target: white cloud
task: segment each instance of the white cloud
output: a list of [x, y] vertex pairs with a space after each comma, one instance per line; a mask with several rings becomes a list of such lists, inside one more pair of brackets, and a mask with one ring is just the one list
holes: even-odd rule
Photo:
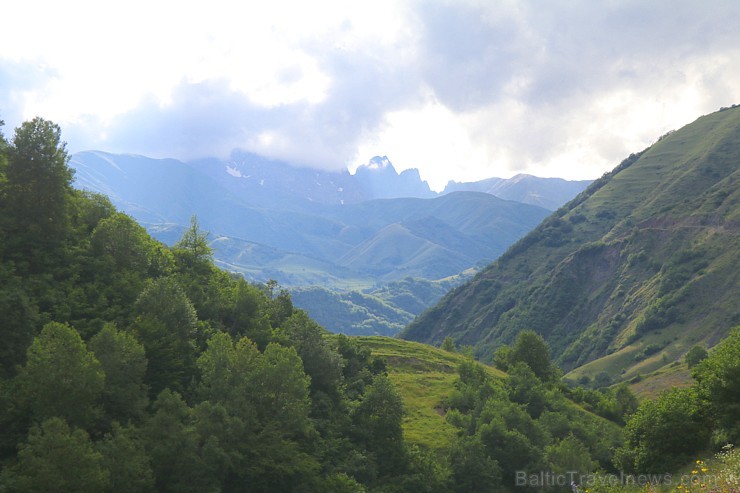
[[667, 131], [684, 125], [702, 114], [740, 101], [740, 32], [736, 27], [740, 3], [730, 0], [700, 3], [690, 0], [595, 2], [585, 0], [564, 2], [387, 0], [370, 2], [319, 1], [230, 2], [146, 1], [109, 2], [28, 0], [5, 6], [0, 42], [0, 115], [11, 127], [37, 114], [61, 123], [71, 150], [90, 148], [184, 158], [228, 154], [237, 147], [302, 164], [333, 169], [365, 162], [374, 154], [387, 154], [399, 170], [414, 166], [438, 189], [449, 179], [466, 180], [524, 172], [572, 178], [596, 177]]

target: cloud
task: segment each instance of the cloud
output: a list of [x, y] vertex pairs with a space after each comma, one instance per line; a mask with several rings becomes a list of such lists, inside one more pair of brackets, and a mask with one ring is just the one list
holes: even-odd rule
[[[438, 189], [449, 179], [466, 180], [524, 172], [573, 178], [596, 177], [665, 132], [681, 126], [703, 114], [740, 101], [740, 31], [736, 27], [740, 3], [733, 0], [700, 3], [690, 0], [596, 2], [584, 0], [540, 2], [465, 0], [444, 1], [392, 0], [351, 4], [329, 0], [309, 4], [285, 1], [238, 9], [228, 1], [196, 7], [178, 4], [176, 23], [167, 5], [146, 11], [144, 3], [118, 4], [111, 12], [99, 7], [83, 20], [75, 7], [58, 8], [38, 22], [33, 13], [46, 10], [18, 5], [10, 16], [35, 23], [51, 33], [53, 41], [29, 37], [22, 21], [11, 23], [9, 34], [0, 33], [0, 45], [9, 46], [7, 58], [0, 57], [0, 81], [6, 90], [0, 96], [0, 116], [10, 123], [38, 112], [61, 123], [71, 150], [91, 148], [189, 159], [209, 155], [228, 156], [235, 147], [302, 165], [334, 169], [366, 162], [373, 154], [388, 155], [399, 171], [414, 166]], [[28, 42], [11, 44], [11, 36]]]

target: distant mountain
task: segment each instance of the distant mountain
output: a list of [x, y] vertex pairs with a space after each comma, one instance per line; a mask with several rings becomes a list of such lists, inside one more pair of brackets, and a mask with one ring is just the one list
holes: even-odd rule
[[634, 154], [525, 236], [489, 267], [477, 274], [471, 281], [451, 291], [442, 301], [415, 320], [402, 334], [403, 338], [437, 344], [450, 335], [457, 343], [475, 345], [478, 356], [490, 361], [499, 345], [511, 343], [520, 331], [531, 328], [546, 338], [558, 363], [574, 378], [593, 377], [604, 372], [613, 380], [634, 379], [678, 360], [694, 345], [712, 347], [740, 322], [740, 136], [740, 106], [712, 114], [662, 138], [642, 153]]
[[[228, 270], [238, 272], [255, 281], [276, 280], [286, 287], [317, 286], [331, 290], [362, 290], [407, 278], [434, 281], [454, 276], [473, 266], [490, 263], [549, 213], [544, 209], [478, 192], [457, 192], [431, 198], [396, 198], [365, 200], [361, 198], [381, 194], [386, 183], [389, 195], [401, 193], [431, 194], [426, 183], [419, 187], [418, 173], [397, 173], [386, 159], [379, 157], [354, 175], [293, 168], [281, 163], [236, 154], [231, 161], [204, 160], [186, 163], [170, 159], [156, 160], [140, 156], [111, 154], [92, 151], [73, 155], [69, 165], [75, 170], [75, 186], [107, 194], [115, 205], [145, 225], [153, 236], [169, 244], [176, 242], [193, 213], [197, 215], [202, 229], [208, 231], [217, 264]], [[394, 333], [417, 313], [405, 314], [387, 321]]]
[[387, 157], [373, 157], [368, 164], [359, 166], [355, 172], [354, 178], [367, 195], [373, 198], [397, 198], [404, 197], [431, 198], [437, 196], [435, 192], [431, 191], [427, 182], [422, 180], [417, 169], [409, 169], [398, 174], [394, 167]]
[[507, 200], [512, 200], [542, 207], [551, 210], [556, 210], [582, 191], [590, 184], [591, 180], [570, 181], [558, 178], [541, 178], [524, 174], [519, 174], [509, 179], [491, 178], [475, 182], [460, 182], [450, 181], [442, 193], [448, 193], [458, 191], [474, 191], [488, 193]]
[[[554, 210], [583, 190], [590, 181], [570, 181], [554, 178], [542, 178], [526, 175], [518, 175], [510, 179], [492, 178], [476, 182], [459, 183], [449, 182], [442, 195], [432, 191], [416, 169], [407, 169], [399, 174], [387, 157], [373, 157], [368, 164], [359, 166], [352, 175], [347, 171], [328, 171], [297, 167], [283, 161], [268, 159], [248, 152], [234, 151], [229, 160], [203, 159], [190, 162], [182, 162], [169, 159], [155, 160], [133, 155], [113, 155], [97, 151], [86, 151], [72, 155], [72, 165], [80, 167], [85, 176], [78, 177], [78, 183], [94, 188], [107, 185], [111, 179], [120, 179], [119, 161], [127, 169], [129, 184], [139, 187], [138, 177], [143, 176], [138, 168], [148, 168], [156, 161], [157, 170], [144, 171], [156, 179], [150, 186], [168, 185], [162, 182], [177, 169], [177, 179], [188, 180], [182, 167], [186, 167], [195, 173], [188, 176], [200, 179], [204, 176], [228, 192], [239, 196], [242, 203], [267, 208], [305, 211], [311, 204], [330, 205], [356, 204], [376, 199], [407, 198], [431, 198], [457, 191], [470, 191], [486, 193], [502, 198]], [[142, 191], [126, 188], [120, 198], [150, 193], [148, 189]], [[180, 187], [185, 183], [172, 183]], [[114, 194], [122, 190], [111, 190]]]

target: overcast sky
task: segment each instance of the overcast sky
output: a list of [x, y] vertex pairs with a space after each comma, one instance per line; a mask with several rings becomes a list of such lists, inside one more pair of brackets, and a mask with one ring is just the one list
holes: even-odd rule
[[432, 0], [314, 1], [46, 1], [26, 0], [3, 4], [0, 34], [0, 119], [6, 120], [6, 137], [22, 121], [38, 115], [59, 123], [71, 152], [92, 149], [186, 159], [208, 156], [227, 157], [235, 147], [301, 165], [329, 169], [354, 168], [376, 155], [387, 155], [398, 170], [416, 167], [433, 188], [441, 189], [450, 178], [460, 181], [522, 173], [569, 178], [595, 178], [666, 133], [720, 108], [740, 101], [740, 0], [627, 0], [436, 1]]

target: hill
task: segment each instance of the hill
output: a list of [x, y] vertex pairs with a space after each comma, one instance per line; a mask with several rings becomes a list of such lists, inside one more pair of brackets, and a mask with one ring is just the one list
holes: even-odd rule
[[[375, 311], [382, 306], [367, 298], [365, 291], [406, 278], [421, 279], [408, 287], [413, 297], [434, 303], [443, 293], [431, 299], [423, 294], [423, 282], [436, 282], [493, 260], [547, 215], [547, 210], [479, 192], [459, 192], [438, 196], [426, 192], [409, 171], [398, 174], [387, 159], [376, 158], [354, 175], [294, 168], [285, 163], [266, 160], [254, 156], [235, 154], [231, 163], [209, 160], [186, 163], [170, 159], [156, 160], [141, 156], [117, 155], [94, 151], [75, 154], [69, 164], [75, 171], [75, 187], [107, 194], [115, 205], [131, 215], [157, 239], [171, 245], [179, 239], [194, 213], [201, 227], [208, 231], [216, 265], [259, 283], [274, 280], [291, 289], [318, 286], [325, 290], [322, 299], [331, 301], [337, 309], [348, 307], [343, 298], [362, 299], [360, 311], [323, 321], [333, 329], [348, 333], [395, 334], [419, 312], [389, 314]], [[315, 303], [316, 296], [297, 296], [297, 304], [319, 318], [328, 309]], [[366, 200], [362, 197], [391, 196], [402, 193], [422, 195], [434, 198], [394, 198]]]
[[[269, 162], [249, 167], [234, 162], [230, 173], [214, 174], [215, 164], [210, 162], [184, 163], [173, 160], [157, 160], [136, 156], [88, 152], [74, 155], [69, 164], [75, 171], [75, 186], [108, 195], [114, 204], [137, 219], [158, 239], [171, 242], [187, 225], [191, 216], [196, 213], [202, 228], [209, 232], [217, 263], [257, 281], [274, 279], [287, 286], [320, 285], [331, 288], [364, 287], [408, 277], [418, 277], [433, 280], [457, 274], [483, 260], [491, 261], [548, 214], [543, 208], [503, 200], [481, 192], [460, 192], [429, 199], [409, 198], [379, 199], [341, 205], [330, 205], [314, 200], [315, 195], [291, 185], [308, 180], [307, 170], [289, 170], [289, 166]], [[278, 186], [261, 177], [262, 185], [254, 185], [251, 172], [261, 172], [264, 177], [269, 169], [273, 180], [286, 180]], [[313, 180], [329, 180], [329, 176], [314, 173]], [[382, 168], [396, 174], [389, 163]], [[241, 177], [233, 185], [234, 173]], [[360, 174], [375, 173], [376, 168]]]
[[448, 193], [456, 191], [476, 191], [488, 193], [507, 200], [512, 200], [539, 206], [551, 210], [556, 210], [581, 192], [590, 184], [591, 180], [570, 181], [558, 178], [542, 178], [524, 174], [519, 174], [509, 179], [491, 178], [473, 182], [458, 182], [452, 181], [448, 183], [443, 192]]
[[700, 118], [694, 123], [666, 135], [644, 151], [634, 154], [544, 221], [495, 262], [415, 320], [403, 333], [402, 338], [436, 344], [449, 335], [459, 344], [475, 345], [477, 355], [490, 362], [497, 347], [511, 343], [520, 331], [531, 328], [546, 338], [559, 365], [573, 378], [589, 379], [604, 371], [613, 381], [651, 372], [681, 358], [693, 345], [714, 346], [740, 321], [740, 284], [738, 268], [740, 259], [740, 108], [732, 107]]

